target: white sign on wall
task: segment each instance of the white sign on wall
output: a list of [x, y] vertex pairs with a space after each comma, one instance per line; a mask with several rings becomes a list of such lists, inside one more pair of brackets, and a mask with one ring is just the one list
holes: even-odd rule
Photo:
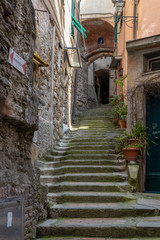
[[26, 61], [22, 58], [11, 48], [10, 47], [9, 56], [8, 62], [13, 66], [19, 71], [23, 74], [25, 74]]

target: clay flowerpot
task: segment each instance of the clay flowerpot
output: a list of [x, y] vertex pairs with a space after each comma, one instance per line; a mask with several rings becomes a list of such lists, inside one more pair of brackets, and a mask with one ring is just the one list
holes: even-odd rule
[[140, 156], [140, 149], [138, 148], [133, 148], [135, 147], [131, 148], [123, 148], [123, 152], [125, 157], [125, 160], [130, 161], [136, 161], [138, 157], [139, 154]]
[[126, 128], [126, 120], [119, 120], [119, 124], [121, 128]]
[[130, 138], [132, 139], [128, 139], [129, 146], [130, 145], [134, 145], [138, 144], [139, 140], [134, 138]]

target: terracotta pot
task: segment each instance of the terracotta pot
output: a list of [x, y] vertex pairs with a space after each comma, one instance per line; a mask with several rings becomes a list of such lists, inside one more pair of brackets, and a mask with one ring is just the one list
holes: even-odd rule
[[125, 157], [125, 160], [130, 161], [136, 161], [138, 157], [139, 154], [140, 156], [140, 149], [138, 148], [123, 148], [123, 152]]
[[134, 145], [138, 144], [139, 140], [137, 139], [131, 138], [133, 139], [128, 139], [128, 143], [131, 145], [133, 145], [136, 144]]
[[119, 124], [121, 128], [126, 128], [126, 120], [119, 120]]

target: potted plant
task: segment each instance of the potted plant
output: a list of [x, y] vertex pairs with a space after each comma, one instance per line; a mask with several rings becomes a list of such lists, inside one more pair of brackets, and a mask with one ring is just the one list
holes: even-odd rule
[[117, 114], [118, 122], [121, 128], [126, 128], [127, 111], [127, 104], [123, 103], [124, 102], [119, 102], [119, 105], [118, 103], [115, 107], [114, 106], [113, 113], [114, 111], [116, 116]]
[[148, 145], [149, 139], [146, 131], [146, 127], [143, 126], [141, 122], [137, 122], [132, 129], [132, 133], [130, 134], [127, 133], [123, 136], [119, 138], [118, 137], [118, 142], [117, 147], [118, 145], [118, 151], [119, 149], [122, 154], [122, 151], [124, 155], [126, 160], [129, 161], [133, 161], [137, 160], [138, 156], [138, 155], [143, 154], [143, 150], [145, 146], [147, 150], [148, 149]]
[[116, 95], [114, 96], [110, 96], [109, 99], [109, 105], [114, 106], [116, 106], [118, 103], [119, 105], [119, 103], [121, 100], [121, 95]]
[[126, 161], [136, 161], [138, 159], [138, 155], [140, 155], [140, 151], [142, 146], [137, 144], [132, 144], [125, 146], [123, 149], [123, 153]]

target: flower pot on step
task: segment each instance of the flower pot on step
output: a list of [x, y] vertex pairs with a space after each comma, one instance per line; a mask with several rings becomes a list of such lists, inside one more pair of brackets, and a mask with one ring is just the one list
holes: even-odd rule
[[130, 145], [135, 145], [139, 143], [139, 139], [132, 138], [128, 139], [129, 146]]
[[123, 152], [124, 154], [125, 160], [130, 161], [136, 161], [138, 159], [138, 155], [140, 155], [140, 148], [136, 148], [132, 147], [133, 148], [123, 148]]
[[126, 120], [119, 120], [119, 124], [121, 128], [126, 128]]

